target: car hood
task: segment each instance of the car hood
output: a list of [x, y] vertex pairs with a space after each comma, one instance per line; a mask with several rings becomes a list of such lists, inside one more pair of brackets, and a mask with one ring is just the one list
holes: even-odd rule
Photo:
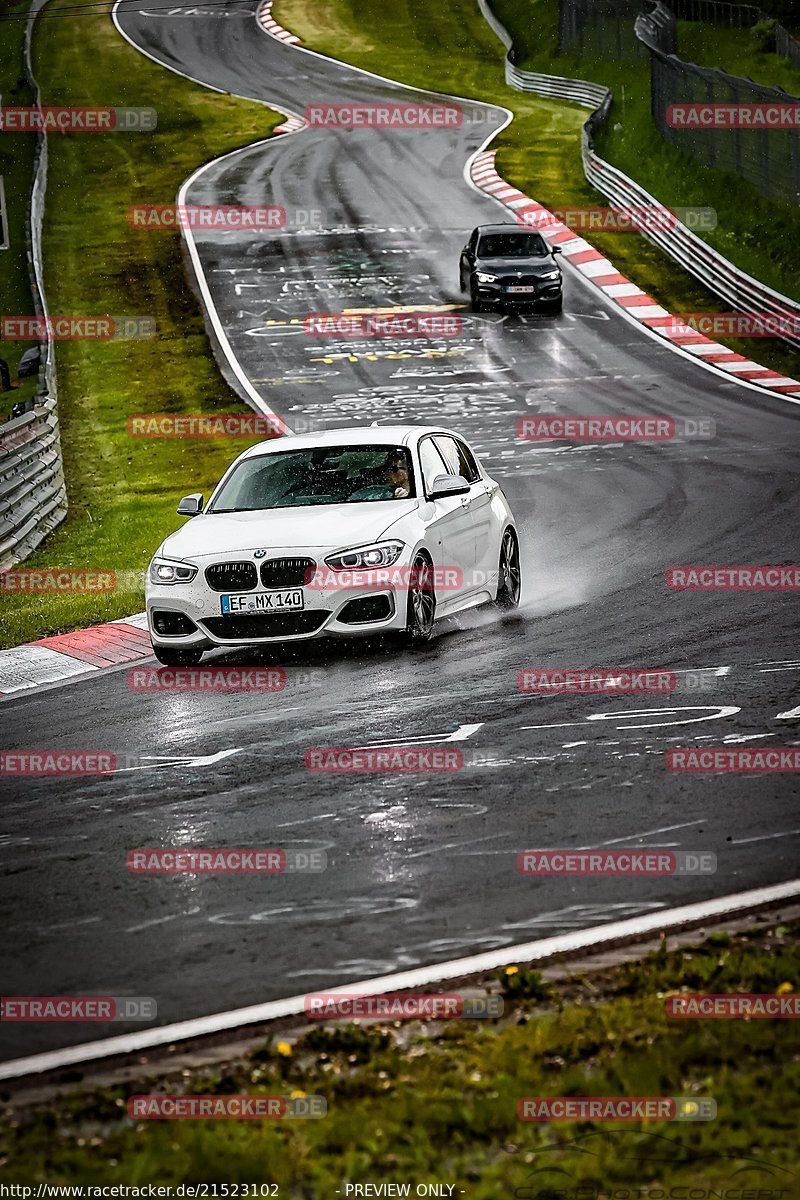
[[542, 275], [560, 267], [549, 255], [542, 258], [521, 259], [517, 257], [505, 258], [481, 259], [476, 262], [476, 270], [501, 274], [513, 274], [518, 272], [529, 275]]
[[417, 499], [345, 505], [326, 505], [237, 513], [200, 515], [191, 519], [180, 529], [165, 540], [160, 550], [163, 555], [181, 558], [193, 558], [255, 550], [292, 549], [319, 547], [334, 549], [354, 547], [380, 539], [397, 522], [418, 507]]

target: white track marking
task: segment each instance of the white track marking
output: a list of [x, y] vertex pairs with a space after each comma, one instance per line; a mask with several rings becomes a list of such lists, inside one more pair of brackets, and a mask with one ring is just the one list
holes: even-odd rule
[[292, 828], [298, 825], [316, 822], [325, 819], [334, 819], [341, 815], [339, 812], [331, 812], [327, 813], [322, 813], [312, 817], [304, 818], [281, 823], [274, 826], [277, 828]]
[[656, 710], [620, 710], [610, 713], [590, 714], [582, 721], [526, 726], [521, 726], [522, 730], [575, 727], [591, 722], [606, 721], [618, 718], [625, 720], [634, 717], [675, 714], [681, 712], [703, 712], [709, 715], [689, 718], [685, 720], [656, 721], [639, 724], [617, 725], [618, 729], [656, 728], [691, 724], [730, 716], [742, 711], [739, 706], [683, 706]]
[[434, 734], [401, 738], [372, 742], [352, 748], [358, 750], [370, 748], [378, 748], [386, 746], [413, 745], [426, 745], [433, 742], [438, 744], [444, 743], [465, 741], [481, 728], [484, 722], [473, 724], [462, 724], [453, 732], [449, 734]]
[[150, 919], [139, 924], [127, 928], [123, 931], [128, 934], [142, 931], [152, 927], [162, 925], [185, 916], [194, 915], [200, 912], [200, 906], [196, 906], [184, 911], [172, 914], [159, 918]]
[[756, 842], [765, 841], [800, 835], [800, 829], [794, 829], [781, 832], [756, 836], [742, 839], [734, 839], [728, 844], [733, 845], [751, 844]]
[[[465, 846], [471, 846], [499, 838], [508, 836], [507, 831], [495, 834], [486, 836], [482, 838], [472, 838], [466, 841], [450, 843], [442, 845], [438, 845], [405, 855], [405, 859], [414, 859], [434, 854], [438, 854], [450, 849], [459, 849]], [[498, 853], [514, 853], [507, 851], [501, 851]]]
[[694, 821], [666, 826], [621, 837], [610, 839], [584, 846], [578, 847], [579, 850], [587, 850], [602, 846], [608, 846], [658, 834], [696, 826], [704, 823], [705, 818]]
[[[479, 954], [351, 983], [329, 990], [333, 993], [375, 995], [421, 987], [495, 970], [511, 964], [544, 961], [563, 953], [587, 950], [638, 939], [718, 917], [730, 917], [800, 897], [800, 878], [778, 884], [668, 909], [663, 908], [642, 915]], [[139, 1054], [150, 1049], [286, 1017], [303, 1016], [305, 1008], [306, 993], [191, 1020], [42, 1053], [0, 1064], [0, 1079], [18, 1078], [120, 1055]]]
[[115, 776], [123, 773], [172, 767], [199, 767], [213, 765], [233, 755], [244, 752], [242, 748], [236, 748], [221, 751], [205, 756], [139, 756], [143, 759], [151, 759], [152, 761], [129, 767], [121, 768], [114, 772]]
[[776, 714], [776, 719], [786, 720], [795, 719], [800, 719], [800, 706], [790, 710]]

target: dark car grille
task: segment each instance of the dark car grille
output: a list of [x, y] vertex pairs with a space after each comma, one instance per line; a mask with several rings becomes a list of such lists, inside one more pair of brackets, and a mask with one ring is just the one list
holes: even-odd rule
[[212, 564], [205, 569], [205, 578], [209, 587], [216, 591], [244, 591], [253, 589], [257, 586], [258, 578], [256, 567], [252, 562], [244, 561]]
[[535, 275], [524, 275], [520, 277], [514, 276], [502, 276], [499, 280], [500, 285], [505, 288], [511, 286], [534, 286], [539, 289], [549, 286], [558, 281], [546, 281]]
[[327, 610], [314, 610], [267, 615], [252, 614], [204, 618], [202, 622], [213, 635], [224, 640], [245, 640], [306, 634], [312, 633], [319, 629], [330, 614]]
[[316, 564], [314, 559], [306, 557], [284, 557], [268, 560], [262, 563], [260, 569], [261, 584], [266, 588], [279, 588], [303, 586], [307, 580], [307, 573], [314, 571]]

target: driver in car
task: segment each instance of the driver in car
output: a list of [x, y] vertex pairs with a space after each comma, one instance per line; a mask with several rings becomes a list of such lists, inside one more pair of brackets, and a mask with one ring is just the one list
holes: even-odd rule
[[409, 476], [405, 457], [402, 453], [395, 451], [390, 451], [387, 455], [382, 471], [385, 483], [392, 488], [394, 499], [407, 498], [409, 494]]

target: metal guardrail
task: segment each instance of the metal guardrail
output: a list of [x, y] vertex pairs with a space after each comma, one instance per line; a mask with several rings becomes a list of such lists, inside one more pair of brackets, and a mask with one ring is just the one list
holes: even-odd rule
[[506, 67], [506, 82], [519, 91], [532, 92], [548, 98], [569, 100], [594, 110], [601, 106], [610, 94], [609, 89], [601, 85], [557, 76], [552, 76], [521, 70], [507, 62]]
[[[665, 206], [628, 176], [602, 158], [595, 149], [594, 139], [597, 128], [606, 120], [613, 103], [613, 95], [610, 89], [594, 83], [522, 70], [513, 63], [513, 40], [505, 28], [502, 42], [508, 49], [505, 67], [506, 82], [516, 90], [533, 93], [547, 98], [565, 100], [594, 109], [582, 129], [581, 149], [584, 173], [589, 183], [605, 197], [615, 209], [650, 208], [667, 214]], [[671, 218], [648, 223], [660, 227], [642, 229], [642, 235], [659, 247], [712, 292], [727, 302], [737, 311], [750, 314], [763, 313], [792, 319], [796, 327], [800, 322], [800, 304], [770, 288], [738, 268], [680, 221]], [[800, 337], [785, 333], [783, 340], [796, 349], [800, 349]], [[497, 34], [498, 18], [492, 13], [491, 26]], [[487, 0], [478, 0], [482, 13], [488, 6]]]
[[657, 0], [649, 12], [641, 12], [637, 17], [634, 24], [635, 31], [640, 40], [649, 47], [658, 49], [668, 55], [676, 53], [677, 47], [677, 23], [673, 12]]
[[[649, 229], [642, 234], [663, 250], [711, 291], [731, 305], [736, 311], [752, 314], [766, 314], [787, 319], [794, 328], [800, 328], [800, 305], [742, 271], [676, 218], [664, 229]], [[664, 210], [659, 201], [623, 173], [600, 157], [594, 149], [591, 130], [585, 125], [582, 136], [582, 152], [584, 172], [588, 181], [609, 200], [614, 208], [650, 208]], [[783, 340], [796, 349], [800, 349], [800, 337], [784, 333]]]
[[34, 410], [0, 426], [0, 569], [5, 570], [28, 555], [64, 517], [66, 506], [55, 401], [52, 397], [40, 401]]
[[[5, 570], [31, 553], [66, 516], [67, 498], [58, 426], [57, 389], [53, 343], [45, 340], [40, 346], [41, 356], [39, 383], [33, 411], [0, 425], [0, 570]], [[40, 131], [37, 135], [32, 191], [27, 224], [28, 251], [34, 309], [37, 316], [47, 318], [48, 312], [44, 288], [41, 239], [48, 161], [46, 136]], [[33, 0], [27, 20], [24, 51], [24, 71], [38, 107], [41, 103], [41, 93], [32, 71], [31, 40], [34, 20], [47, 0]]]

